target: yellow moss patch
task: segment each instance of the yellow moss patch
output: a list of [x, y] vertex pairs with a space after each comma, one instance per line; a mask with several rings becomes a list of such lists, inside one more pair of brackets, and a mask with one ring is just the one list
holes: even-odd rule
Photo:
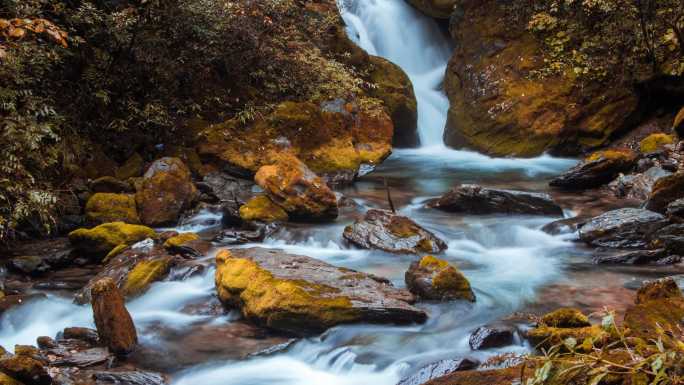
[[640, 143], [640, 149], [642, 153], [648, 153], [656, 151], [666, 145], [674, 143], [674, 136], [662, 133], [655, 133], [650, 135], [644, 139]]
[[153, 229], [140, 225], [127, 224], [123, 222], [112, 222], [103, 224], [91, 229], [78, 229], [69, 233], [68, 237], [70, 241], [76, 248], [89, 254], [103, 257], [116, 247], [122, 244], [130, 245], [145, 239], [155, 237], [156, 233]]
[[591, 162], [596, 161], [602, 159], [609, 159], [613, 160], [620, 159], [628, 160], [634, 158], [635, 154], [631, 150], [627, 149], [609, 149], [605, 150], [599, 151], [593, 153], [584, 160], [587, 162]]
[[87, 219], [92, 222], [99, 223], [116, 222], [118, 221], [135, 224], [139, 224], [140, 220], [138, 216], [135, 199], [134, 195], [128, 194], [100, 193], [96, 193], [90, 198], [86, 204], [85, 209]]
[[442, 260], [430, 255], [424, 257], [420, 260], [419, 265], [421, 268], [436, 269], [442, 269], [446, 268], [450, 265], [446, 260]]
[[180, 247], [190, 242], [201, 239], [198, 235], [194, 233], [183, 233], [176, 236], [170, 238], [165, 241], [163, 245], [166, 249]]
[[337, 290], [331, 287], [308, 282], [275, 278], [269, 271], [262, 269], [256, 262], [242, 258], [234, 258], [228, 250], [222, 250], [216, 256], [217, 266], [215, 278], [219, 297], [226, 304], [235, 307], [241, 306], [242, 312], [247, 318], [253, 319], [269, 327], [280, 329], [287, 329], [304, 325], [314, 325], [318, 327], [330, 327], [338, 324], [352, 322], [359, 319], [360, 315], [347, 297], [336, 295]]
[[161, 279], [168, 274], [170, 266], [170, 257], [157, 259], [140, 261], [136, 265], [128, 274], [125, 283], [122, 288], [123, 294], [128, 297], [138, 295], [144, 292], [153, 283]]
[[429, 255], [422, 258], [419, 263], [419, 267], [432, 272], [432, 287], [436, 293], [445, 298], [460, 299], [465, 299], [471, 301], [475, 301], [475, 297], [470, 284], [466, 277], [454, 266], [447, 261]]
[[576, 349], [580, 351], [587, 352], [591, 351], [594, 346], [600, 347], [606, 344], [610, 339], [611, 335], [607, 332], [599, 325], [577, 328], [559, 328], [544, 326], [542, 325], [527, 332], [527, 336], [533, 344], [537, 347], [549, 349], [554, 346], [562, 344], [567, 338], [573, 338], [577, 341], [577, 345]]
[[591, 326], [588, 317], [576, 309], [568, 308], [561, 308], [547, 314], [542, 317], [541, 322], [545, 325], [551, 327], [555, 327], [570, 328]]
[[281, 207], [277, 205], [266, 195], [259, 195], [249, 200], [245, 205], [241, 206], [239, 210], [241, 218], [246, 221], [251, 221], [256, 220], [270, 223], [271, 222], [288, 221], [288, 214]]
[[393, 234], [401, 238], [408, 238], [419, 234], [420, 229], [413, 221], [408, 218], [401, 216], [396, 215], [391, 217], [390, 222], [388, 226], [388, 230]]

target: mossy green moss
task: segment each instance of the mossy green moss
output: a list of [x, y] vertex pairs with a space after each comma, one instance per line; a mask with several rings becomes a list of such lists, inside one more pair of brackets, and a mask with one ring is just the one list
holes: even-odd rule
[[163, 245], [165, 248], [169, 249], [181, 247], [186, 244], [190, 242], [195, 241], [200, 239], [199, 235], [195, 233], [187, 232], [189, 233], [182, 233], [166, 240]]
[[140, 220], [138, 216], [135, 199], [134, 195], [128, 194], [100, 193], [96, 193], [90, 197], [85, 207], [86, 216], [87, 220], [93, 223], [102, 223], [115, 222], [119, 221], [134, 224], [139, 224]]
[[649, 153], [654, 152], [660, 149], [666, 145], [673, 144], [675, 140], [673, 136], [663, 133], [654, 133], [643, 139], [640, 143], [640, 151], [643, 153]]
[[234, 258], [228, 250], [222, 250], [217, 255], [216, 285], [220, 300], [231, 307], [240, 307], [246, 318], [252, 319], [268, 327], [284, 330], [299, 329], [308, 325], [317, 330], [343, 323], [348, 323], [360, 319], [360, 313], [353, 306], [349, 298], [337, 295], [337, 290], [331, 287], [298, 280], [279, 279], [253, 261], [245, 258]]
[[567, 338], [574, 338], [578, 344], [576, 348], [580, 351], [587, 352], [592, 351], [595, 346], [599, 347], [603, 346], [611, 340], [611, 334], [607, 332], [599, 325], [595, 325], [586, 327], [572, 328], [549, 327], [545, 325], [541, 325], [527, 332], [527, 338], [533, 343], [535, 347], [549, 349], [554, 346], [561, 345]]
[[239, 212], [242, 219], [246, 221], [261, 221], [269, 223], [274, 222], [284, 222], [288, 220], [288, 214], [281, 207], [277, 205], [266, 195], [260, 195], [251, 199], [244, 205], [240, 207]]
[[597, 161], [602, 159], [613, 160], [620, 160], [631, 161], [637, 156], [632, 150], [628, 149], [618, 148], [608, 149], [594, 152], [585, 158], [585, 162], [592, 162]]
[[153, 238], [157, 235], [153, 229], [141, 225], [127, 224], [123, 222], [113, 222], [100, 225], [91, 229], [78, 229], [69, 233], [68, 237], [71, 243], [79, 250], [85, 253], [101, 258], [105, 256], [116, 247], [123, 244], [128, 245], [138, 242], [147, 238]]
[[139, 261], [136, 265], [128, 274], [122, 289], [123, 294], [128, 297], [136, 296], [141, 294], [148, 289], [151, 284], [162, 279], [169, 273], [171, 257], [164, 257], [156, 259]]
[[549, 327], [564, 328], [569, 328], [586, 327], [591, 325], [587, 316], [577, 309], [569, 308], [561, 308], [542, 316], [541, 323]]
[[447, 261], [429, 255], [422, 258], [418, 264], [419, 268], [431, 273], [431, 282], [432, 288], [430, 297], [445, 299], [464, 299], [473, 302], [475, 301], [475, 296], [473, 292], [469, 281], [458, 269]]

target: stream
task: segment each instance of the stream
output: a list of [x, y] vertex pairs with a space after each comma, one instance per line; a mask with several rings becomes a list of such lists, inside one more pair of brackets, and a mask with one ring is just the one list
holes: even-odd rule
[[[637, 275], [657, 275], [658, 271], [598, 268], [591, 264], [589, 254], [566, 235], [552, 236], [540, 231], [541, 226], [561, 218], [509, 216], [465, 216], [424, 209], [422, 202], [442, 194], [457, 183], [476, 183], [488, 186], [547, 191], [547, 180], [574, 165], [576, 161], [545, 156], [531, 159], [493, 158], [473, 152], [447, 149], [441, 142], [449, 102], [440, 87], [451, 49], [448, 38], [435, 21], [419, 13], [402, 0], [339, 0], [350, 37], [370, 53], [384, 57], [401, 66], [412, 79], [418, 101], [421, 148], [398, 150], [372, 173], [338, 192], [354, 200], [357, 208], [345, 209], [333, 224], [289, 224], [258, 246], [283, 249], [290, 253], [306, 255], [337, 265], [389, 278], [397, 287], [404, 287], [404, 273], [415, 256], [388, 254], [380, 251], [355, 249], [342, 240], [343, 228], [369, 208], [386, 208], [384, 181], [388, 180], [397, 209], [448, 242], [448, 250], [440, 256], [458, 266], [472, 283], [478, 302], [418, 303], [430, 315], [426, 324], [409, 326], [353, 325], [335, 327], [320, 336], [301, 339], [270, 353], [236, 359], [215, 352], [215, 345], [221, 342], [221, 331], [240, 321], [237, 312], [218, 315], [193, 309], [214, 300], [214, 269], [210, 265], [216, 250], [206, 256], [208, 268], [203, 274], [183, 281], [167, 281], [154, 284], [147, 293], [127, 304], [146, 350], [156, 351], [180, 371], [170, 373], [174, 385], [320, 385], [368, 384], [393, 385], [423, 365], [442, 359], [468, 357], [483, 361], [499, 353], [528, 353], [531, 347], [522, 341], [504, 348], [472, 352], [467, 341], [471, 332], [479, 326], [501, 320], [516, 312], [559, 305], [574, 305], [590, 309], [595, 304], [584, 295], [595, 295], [595, 302], [620, 302], [619, 293], [630, 293], [624, 286]], [[53, 336], [68, 326], [94, 327], [90, 307], [74, 305], [70, 297], [47, 293], [49, 297], [31, 302], [5, 313], [0, 320], [0, 345], [10, 348], [16, 344], [34, 344], [37, 336]], [[183, 341], [212, 329], [213, 346], [184, 352]], [[196, 224], [177, 229], [183, 231], [206, 231], [208, 213], [202, 213]], [[224, 344], [234, 343], [227, 337]]]

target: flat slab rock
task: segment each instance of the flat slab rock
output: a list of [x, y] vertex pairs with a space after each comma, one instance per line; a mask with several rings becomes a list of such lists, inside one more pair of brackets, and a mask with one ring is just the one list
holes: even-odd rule
[[446, 243], [431, 232], [423, 228], [407, 217], [394, 214], [386, 210], [371, 209], [367, 211], [365, 217], [346, 227], [343, 234], [344, 238], [359, 247], [367, 249], [378, 249], [392, 253], [411, 254], [426, 254], [440, 253], [447, 248]]
[[411, 305], [414, 298], [408, 291], [393, 287], [388, 280], [364, 273], [337, 267], [307, 256], [288, 254], [280, 250], [250, 248], [220, 251], [217, 255], [216, 285], [220, 299], [226, 306], [241, 309], [246, 318], [273, 329], [302, 333], [319, 332], [338, 324], [349, 323], [392, 323], [403, 324], [426, 321], [426, 312]]
[[426, 365], [410, 376], [403, 378], [397, 385], [422, 385], [431, 380], [457, 371], [470, 370], [476, 368], [479, 364], [478, 362], [471, 359], [466, 358], [464, 359], [449, 359], [443, 360]]
[[563, 212], [560, 206], [556, 204], [549, 194], [510, 190], [486, 188], [478, 185], [466, 184], [454, 188], [439, 198], [428, 201], [427, 207], [434, 208], [449, 212], [453, 212], [484, 215], [501, 213], [512, 214], [539, 215], [562, 216]]
[[668, 220], [663, 215], [644, 209], [628, 208], [624, 208], [607, 212], [592, 219], [579, 229], [579, 235], [581, 240], [593, 246], [620, 249], [649, 249], [650, 238], [654, 233], [668, 224]]

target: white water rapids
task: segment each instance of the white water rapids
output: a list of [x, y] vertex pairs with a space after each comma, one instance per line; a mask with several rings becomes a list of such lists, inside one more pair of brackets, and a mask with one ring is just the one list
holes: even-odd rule
[[[440, 87], [450, 52], [449, 41], [435, 21], [419, 13], [402, 0], [347, 0], [341, 7], [351, 37], [370, 53], [382, 56], [401, 66], [413, 81], [419, 107], [419, 133], [423, 147], [411, 150], [399, 150], [374, 173], [343, 192], [365, 208], [380, 206], [366, 193], [380, 188], [382, 176], [399, 182], [414, 198], [401, 206], [401, 211], [449, 242], [449, 250], [442, 256], [459, 266], [472, 283], [478, 299], [476, 303], [418, 304], [430, 313], [427, 324], [404, 327], [369, 325], [353, 325], [334, 328], [321, 336], [301, 340], [281, 353], [232, 361], [213, 361], [175, 373], [174, 385], [352, 385], [356, 384], [395, 385], [399, 379], [427, 363], [446, 358], [469, 357], [483, 359], [501, 352], [525, 352], [529, 348], [522, 343], [505, 348], [473, 352], [468, 345], [468, 336], [478, 326], [503, 318], [534, 299], [536, 289], [562, 276], [562, 257], [573, 249], [572, 244], [539, 231], [540, 226], [558, 218], [496, 217], [459, 217], [422, 209], [421, 204], [425, 199], [442, 193], [457, 181], [510, 181], [532, 183], [541, 176], [555, 175], [574, 163], [570, 160], [557, 159], [546, 156], [533, 159], [496, 159], [472, 152], [450, 150], [442, 145], [442, 136], [449, 102]], [[341, 240], [342, 230], [352, 219], [342, 217], [335, 224], [300, 227], [281, 232], [259, 246], [278, 248], [324, 260], [330, 263], [388, 277], [398, 286], [404, 286], [403, 274], [414, 257], [391, 255], [375, 251], [353, 249]], [[188, 304], [201, 303], [214, 294], [213, 269], [208, 269], [203, 275], [180, 282], [158, 282], [142, 297], [128, 303], [143, 344], [155, 344], [155, 325], [186, 330], [205, 322], [230, 323], [232, 318], [186, 314], [183, 310]], [[73, 304], [70, 299], [52, 295], [6, 312], [0, 320], [0, 345], [10, 348], [16, 344], [35, 344], [36, 337], [43, 335], [54, 336], [67, 326], [93, 326], [90, 308]], [[183, 231], [196, 231], [202, 226], [190, 224]]]

